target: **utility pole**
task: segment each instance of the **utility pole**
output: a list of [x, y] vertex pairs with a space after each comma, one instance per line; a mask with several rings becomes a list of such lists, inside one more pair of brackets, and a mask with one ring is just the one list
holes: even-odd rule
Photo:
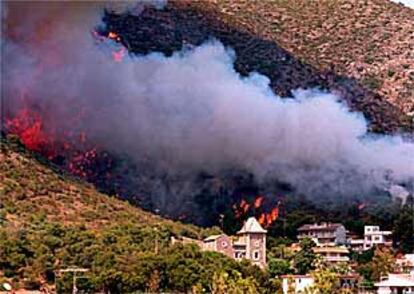
[[72, 294], [77, 294], [78, 290], [76, 286], [76, 282], [78, 277], [77, 274], [78, 273], [84, 273], [89, 271], [89, 269], [83, 268], [77, 268], [73, 267], [75, 268], [69, 268], [58, 270], [59, 273], [72, 273], [73, 275], [72, 290]]

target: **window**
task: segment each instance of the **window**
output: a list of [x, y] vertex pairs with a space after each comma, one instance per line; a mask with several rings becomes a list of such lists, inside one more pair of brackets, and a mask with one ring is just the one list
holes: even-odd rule
[[259, 258], [259, 251], [254, 251], [253, 258], [256, 260], [260, 259]]
[[254, 244], [257, 248], [258, 247], [260, 246], [260, 241], [256, 240]]
[[225, 241], [224, 240], [221, 244], [223, 248], [227, 248], [227, 242]]

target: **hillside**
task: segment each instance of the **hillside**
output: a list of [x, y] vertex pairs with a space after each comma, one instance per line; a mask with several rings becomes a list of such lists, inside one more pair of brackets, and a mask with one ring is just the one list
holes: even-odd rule
[[252, 287], [272, 290], [268, 276], [247, 263], [239, 263], [220, 254], [212, 252], [202, 252], [193, 245], [170, 244], [171, 236], [185, 236], [195, 238], [202, 238], [220, 231], [216, 229], [202, 229], [161, 218], [109, 196], [99, 193], [90, 185], [80, 181], [52, 166], [46, 160], [27, 151], [16, 141], [2, 138], [0, 158], [0, 283], [8, 282], [15, 288], [38, 289], [45, 293], [56, 291], [68, 294], [71, 290], [71, 274], [56, 275], [57, 270], [75, 266], [87, 268], [91, 270], [78, 280], [78, 288], [89, 291], [109, 291], [113, 293], [129, 293], [135, 291], [176, 291], [180, 292], [197, 291], [202, 288], [209, 289], [221, 273], [229, 272], [228, 279], [233, 279], [239, 289], [247, 289]]
[[48, 221], [60, 223], [64, 225], [82, 225], [89, 229], [96, 231], [113, 226], [128, 224], [136, 226], [148, 225], [166, 228], [175, 235], [185, 235], [197, 238], [205, 237], [208, 232], [195, 226], [182, 224], [164, 219], [112, 197], [97, 192], [93, 186], [74, 178], [55, 167], [50, 166], [48, 162], [35, 154], [27, 151], [17, 142], [6, 141], [2, 139], [2, 151], [0, 155], [0, 179], [0, 200], [2, 212], [2, 220], [15, 227], [24, 226], [32, 220], [33, 216], [45, 216]]
[[[414, 20], [414, 10], [388, 1], [380, 0], [358, 1], [342, 0], [338, 1], [217, 1], [221, 12], [235, 16], [258, 36], [278, 43], [287, 50], [321, 71], [331, 69], [337, 74], [346, 76], [354, 79], [368, 87], [406, 114], [414, 111], [414, 70], [413, 66], [414, 34], [413, 28]], [[254, 15], [261, 15], [260, 20]]]
[[412, 115], [414, 108], [413, 34], [414, 10], [385, 0], [373, 0], [361, 1], [351, 0], [329, 1], [242, 1], [225, 0], [221, 1], [169, 1], [163, 10], [148, 8], [138, 15], [120, 16], [109, 14], [106, 18], [108, 29], [119, 34], [123, 43], [131, 51], [137, 53], [146, 53], [153, 50], [169, 54], [185, 45], [198, 45], [210, 38], [216, 38], [236, 51], [237, 57], [235, 68], [244, 75], [251, 71], [257, 71], [270, 77], [273, 90], [280, 95], [285, 96], [290, 95], [290, 90], [297, 88], [319, 87], [326, 88], [341, 94], [353, 110], [362, 111], [370, 122], [371, 130], [379, 132], [411, 131], [414, 126]]
[[[150, 292], [199, 293], [230, 285], [242, 293], [274, 293], [279, 286], [267, 271], [262, 271], [247, 262], [239, 262], [214, 252], [202, 252], [194, 245], [170, 244], [171, 237], [181, 236], [199, 239], [222, 231], [216, 227], [208, 229], [168, 219], [172, 218], [206, 226], [221, 225], [223, 231], [233, 235], [248, 216], [274, 216], [268, 225], [268, 252], [270, 257], [280, 244], [295, 242], [298, 227], [305, 223], [324, 221], [342, 222], [353, 234], [361, 235], [365, 224], [376, 224], [387, 230], [393, 230], [393, 248], [402, 252], [411, 252], [414, 248], [411, 201], [404, 206], [392, 201], [389, 193], [382, 189], [366, 197], [318, 196], [318, 201], [312, 201], [287, 182], [276, 179], [261, 183], [250, 172], [229, 170], [217, 175], [202, 172], [192, 176], [190, 184], [168, 176], [168, 172], [152, 173], [138, 165], [112, 136], [105, 132], [101, 136], [110, 139], [116, 148], [106, 150], [92, 140], [100, 134], [83, 132], [88, 117], [101, 109], [63, 102], [54, 98], [73, 93], [48, 83], [53, 78], [38, 84], [42, 91], [53, 87], [51, 104], [40, 104], [47, 100], [43, 95], [33, 95], [33, 104], [23, 103], [22, 113], [27, 115], [6, 121], [1, 130], [15, 135], [0, 138], [0, 289], [3, 282], [11, 283], [14, 288], [40, 289], [46, 292], [68, 293], [71, 286], [71, 275], [58, 275], [57, 270], [69, 267], [84, 267], [91, 270], [79, 282], [80, 289], [87, 291], [103, 291], [113, 293]], [[339, 94], [353, 110], [362, 112], [369, 121], [369, 132], [391, 134], [405, 132], [414, 133], [414, 10], [385, 0], [169, 0], [163, 10], [146, 4], [138, 14], [119, 14], [113, 11], [106, 11], [102, 20], [107, 24], [93, 31], [94, 41], [111, 43], [116, 48], [121, 43], [133, 54], [163, 53], [168, 56], [183, 48], [192, 48], [214, 38], [236, 52], [235, 70], [245, 77], [254, 70], [269, 77], [272, 90], [281, 97], [291, 97], [294, 89], [316, 87]], [[32, 94], [31, 89], [20, 89], [20, 79], [14, 83], [19, 91], [11, 87], [6, 107], [22, 99], [14, 93]], [[76, 93], [87, 94], [105, 82], [94, 82], [91, 88], [75, 87], [74, 101], [88, 99]], [[37, 84], [37, 77], [52, 71], [40, 61], [39, 66], [28, 85]], [[58, 112], [53, 115], [47, 111], [57, 105], [73, 118], [67, 120]], [[72, 60], [63, 54], [49, 63], [66, 68], [64, 61]], [[120, 72], [106, 71], [116, 76], [125, 89], [128, 81]], [[117, 60], [108, 58], [108, 64], [118, 64], [126, 52], [121, 50]], [[82, 59], [80, 64], [93, 68], [93, 59]], [[71, 85], [70, 79], [55, 74], [62, 84]], [[122, 119], [124, 112], [120, 115], [108, 108], [106, 113]], [[57, 124], [49, 123], [65, 121], [66, 132]], [[134, 132], [125, 132], [130, 139], [137, 140]], [[41, 57], [54, 55], [39, 49]], [[114, 131], [123, 133], [123, 129], [115, 123]], [[144, 156], [142, 150], [133, 148], [133, 153]], [[108, 103], [116, 96], [108, 92]], [[50, 36], [39, 29], [40, 36]], [[15, 61], [27, 60], [20, 55]], [[161, 213], [166, 219], [149, 212]], [[105, 99], [96, 99], [106, 106]], [[8, 125], [20, 127], [13, 131]], [[59, 52], [49, 45], [48, 50]], [[191, 121], [184, 124], [192, 127]]]

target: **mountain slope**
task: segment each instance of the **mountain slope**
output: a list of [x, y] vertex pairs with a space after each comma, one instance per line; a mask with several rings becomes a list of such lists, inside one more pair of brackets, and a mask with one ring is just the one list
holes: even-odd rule
[[19, 143], [2, 139], [2, 151], [0, 155], [0, 200], [2, 212], [2, 218], [15, 226], [19, 226], [29, 222], [34, 214], [43, 215], [50, 221], [59, 222], [65, 225], [83, 225], [89, 229], [98, 230], [111, 225], [131, 224], [139, 226], [143, 224], [147, 225], [168, 227], [173, 234], [187, 234], [196, 238], [201, 238], [207, 232], [193, 225], [186, 225], [161, 218], [117, 199], [97, 192], [93, 186], [80, 181], [57, 169], [49, 166], [48, 162], [32, 153], [27, 152]]
[[15, 289], [38, 289], [46, 293], [54, 292], [67, 293], [71, 291], [72, 276], [68, 274], [57, 274], [57, 270], [72, 267], [82, 267], [91, 270], [77, 280], [77, 288], [88, 292], [104, 291], [114, 293], [129, 293], [137, 291], [157, 292], [161, 291], [178, 292], [198, 291], [197, 289], [211, 289], [217, 276], [227, 272], [227, 279], [241, 284], [242, 289], [254, 289], [262, 293], [274, 290], [266, 273], [247, 263], [240, 263], [216, 252], [202, 252], [194, 245], [171, 244], [170, 240], [172, 236], [183, 236], [199, 238], [218, 233], [218, 229], [204, 229], [163, 219], [126, 203], [98, 192], [90, 185], [79, 181], [50, 166], [47, 161], [27, 151], [16, 141], [2, 138], [0, 158], [0, 285], [7, 281]]
[[[336, 73], [354, 78], [371, 88], [385, 99], [405, 113], [414, 112], [414, 70], [413, 66], [414, 56], [413, 52], [414, 48], [414, 10], [388, 1], [380, 0], [358, 1], [351, 0], [323, 1], [230, 1], [217, 1], [221, 12], [236, 16], [241, 22], [258, 35], [266, 39], [276, 41], [289, 51], [313, 66], [321, 70], [333, 69]], [[254, 15], [261, 15], [260, 20]]]

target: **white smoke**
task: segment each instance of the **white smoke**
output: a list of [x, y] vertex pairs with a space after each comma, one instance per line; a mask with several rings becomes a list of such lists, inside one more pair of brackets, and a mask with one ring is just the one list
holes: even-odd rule
[[[32, 43], [21, 40], [9, 41], [2, 58], [7, 64], [5, 76], [7, 98], [16, 102], [13, 108], [18, 108], [19, 100], [15, 96], [24, 84], [32, 100], [42, 107], [48, 107], [49, 119], [64, 126], [68, 118], [81, 106], [95, 111], [83, 119], [83, 126], [89, 130], [89, 138], [105, 149], [127, 155], [137, 163], [148, 162], [158, 171], [184, 175], [200, 171], [217, 172], [239, 168], [253, 172], [260, 179], [277, 179], [289, 182], [301, 192], [313, 195], [332, 193], [364, 193], [376, 188], [384, 189], [393, 182], [401, 183], [412, 182], [414, 177], [414, 144], [396, 136], [374, 136], [367, 133], [367, 123], [361, 114], [349, 111], [336, 95], [316, 89], [307, 90], [297, 89], [294, 93], [294, 99], [282, 99], [271, 91], [268, 77], [253, 72], [247, 77], [241, 77], [233, 68], [235, 55], [232, 50], [213, 40], [195, 48], [187, 48], [168, 57], [158, 53], [141, 56], [126, 55], [120, 63], [110, 58], [115, 45], [97, 41], [90, 32], [93, 28], [88, 21], [96, 19], [96, 13], [91, 17], [84, 17], [86, 4], [75, 7], [76, 13], [55, 10], [52, 23], [43, 39]], [[34, 30], [45, 12], [45, 7], [34, 5], [29, 12], [36, 21], [30, 28], [24, 19], [16, 27], [21, 30]], [[40, 63], [44, 68], [41, 75], [37, 74]], [[58, 57], [54, 60], [53, 51]]]

